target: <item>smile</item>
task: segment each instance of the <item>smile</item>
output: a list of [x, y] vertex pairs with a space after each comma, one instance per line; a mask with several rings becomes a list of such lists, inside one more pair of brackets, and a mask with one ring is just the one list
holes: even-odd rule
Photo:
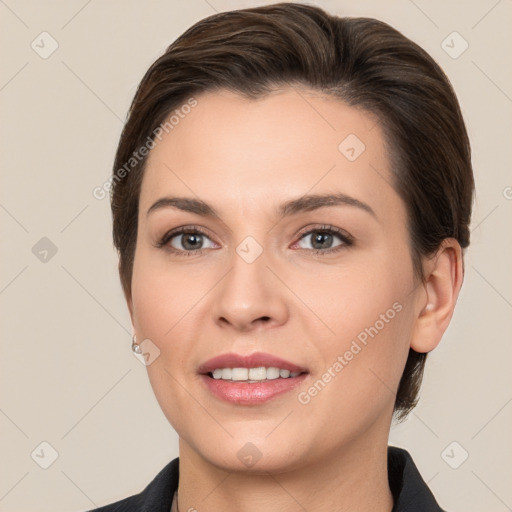
[[232, 353], [228, 353], [211, 359], [199, 367], [198, 372], [208, 392], [223, 401], [239, 405], [252, 405], [263, 404], [278, 396], [290, 391], [302, 383], [309, 373], [306, 368], [269, 354], [257, 353], [246, 356]]

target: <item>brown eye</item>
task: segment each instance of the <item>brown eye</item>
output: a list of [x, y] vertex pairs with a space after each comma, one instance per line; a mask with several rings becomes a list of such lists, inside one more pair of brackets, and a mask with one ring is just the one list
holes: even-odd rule
[[169, 244], [173, 247], [179, 250], [182, 248], [186, 250], [194, 250], [201, 249], [203, 245], [204, 239], [203, 241], [204, 235], [197, 233], [185, 233], [181, 234], [172, 236]]

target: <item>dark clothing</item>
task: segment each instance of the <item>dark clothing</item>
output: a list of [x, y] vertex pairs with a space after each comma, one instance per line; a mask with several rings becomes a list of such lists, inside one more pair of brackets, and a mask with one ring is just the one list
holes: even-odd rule
[[390, 488], [392, 492], [394, 501], [394, 506], [391, 512], [445, 512], [437, 503], [433, 495], [424, 481], [421, 476], [409, 453], [405, 450], [390, 446], [388, 449], [388, 473]]
[[[388, 451], [388, 472], [390, 488], [393, 494], [394, 504], [392, 512], [444, 512], [439, 506], [420, 474], [408, 452], [402, 449], [389, 446]], [[160, 471], [141, 493], [94, 510], [98, 512], [170, 512], [173, 496], [178, 487], [179, 473], [179, 458], [175, 458]]]

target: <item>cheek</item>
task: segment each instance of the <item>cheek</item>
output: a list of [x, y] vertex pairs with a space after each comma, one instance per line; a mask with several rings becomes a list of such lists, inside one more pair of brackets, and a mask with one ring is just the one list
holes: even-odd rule
[[181, 265], [170, 263], [163, 254], [156, 254], [150, 249], [139, 247], [135, 257], [132, 284], [133, 322], [138, 339], [150, 339], [158, 348], [160, 356], [146, 368], [158, 400], [164, 405], [166, 396], [172, 389], [175, 396], [181, 392], [179, 384], [173, 377], [179, 379], [196, 377], [192, 363], [197, 362], [197, 339], [201, 337], [199, 325], [204, 325], [204, 318], [197, 318], [205, 313], [203, 301], [214, 284], [215, 276], [212, 269], [203, 269], [200, 273], [188, 271]]
[[375, 324], [379, 333], [390, 330], [392, 326], [398, 327], [402, 310], [411, 297], [412, 278], [402, 264], [399, 269], [391, 256], [383, 255], [383, 257], [369, 258], [345, 265], [302, 272], [294, 278], [293, 290], [304, 302], [324, 325], [326, 334], [325, 339], [329, 347], [335, 346], [334, 340], [345, 340], [354, 338], [360, 335], [360, 339], [364, 342], [365, 334], [369, 337], [368, 331], [375, 332]]
[[158, 347], [159, 355], [146, 368], [154, 394], [163, 412], [174, 429], [181, 432], [187, 415], [180, 414], [184, 404], [189, 403], [190, 398], [182, 384], [186, 381], [182, 373], [183, 368], [187, 368], [193, 355], [194, 346], [190, 341], [190, 333], [195, 333], [193, 306], [199, 300], [201, 293], [197, 286], [191, 286], [186, 272], [176, 272], [174, 267], [164, 263], [158, 258], [154, 258], [149, 251], [139, 250], [135, 257], [132, 282], [132, 295], [134, 326], [138, 338], [149, 339]]
[[[320, 364], [316, 368], [316, 377], [332, 383], [324, 387], [330, 389], [317, 400], [317, 405], [324, 404], [328, 407], [334, 403], [351, 404], [352, 410], [369, 411], [376, 410], [394, 400], [394, 394], [402, 373], [409, 350], [409, 342], [413, 327], [412, 276], [405, 265], [398, 266], [395, 261], [403, 261], [388, 256], [368, 261], [361, 265], [351, 265], [348, 269], [338, 268], [329, 275], [318, 274], [305, 280], [298, 293], [305, 297], [325, 327], [318, 327], [321, 337], [311, 336], [314, 351]], [[323, 389], [322, 381], [317, 387]]]
[[141, 250], [136, 254], [132, 282], [132, 298], [135, 328], [142, 335], [155, 341], [158, 345], [162, 345], [164, 340], [169, 341], [187, 322], [188, 317], [193, 316], [193, 306], [207, 291], [206, 283], [195, 276], [193, 280], [184, 270], [165, 262], [165, 258], [151, 256], [148, 251]]

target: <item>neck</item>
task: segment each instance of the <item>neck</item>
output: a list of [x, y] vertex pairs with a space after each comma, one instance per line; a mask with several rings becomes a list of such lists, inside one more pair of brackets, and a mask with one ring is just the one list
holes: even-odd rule
[[355, 440], [338, 450], [331, 452], [328, 459], [323, 458], [286, 472], [264, 472], [259, 474], [224, 471], [202, 458], [184, 441], [180, 438], [179, 510], [206, 510], [213, 512], [232, 510], [247, 512], [265, 511], [294, 512], [301, 510], [324, 512], [335, 510], [342, 512], [357, 510], [361, 512], [390, 512], [394, 504], [388, 482], [387, 460], [387, 438], [377, 445]]

